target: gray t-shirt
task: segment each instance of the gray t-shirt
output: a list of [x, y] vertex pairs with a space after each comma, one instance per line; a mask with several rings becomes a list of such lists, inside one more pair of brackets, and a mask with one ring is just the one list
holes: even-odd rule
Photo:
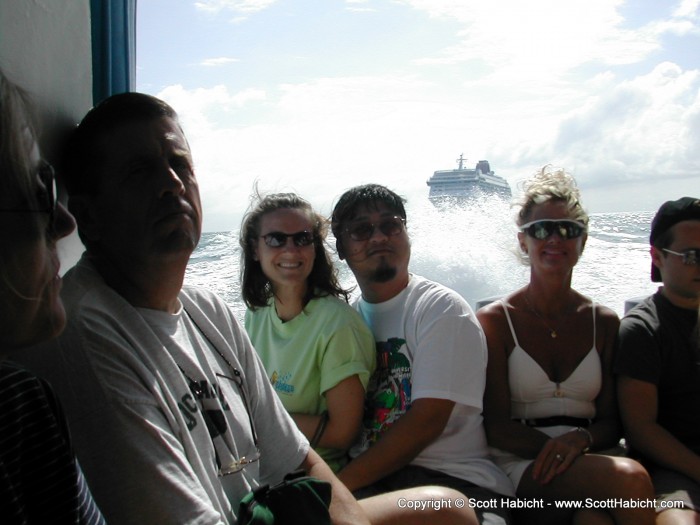
[[[160, 312], [145, 317], [107, 286], [85, 258], [65, 276], [63, 296], [70, 323], [59, 339], [26, 354], [25, 363], [52, 384], [65, 407], [78, 458], [95, 498], [108, 523], [210, 524], [233, 523], [240, 499], [259, 484], [274, 483], [301, 464], [308, 452], [308, 443], [280, 403], [251, 344], [227, 306], [213, 293], [185, 287], [179, 297], [187, 311], [165, 320]], [[240, 372], [259, 442], [260, 460], [236, 473], [220, 477], [217, 463], [225, 465], [255, 454], [250, 420], [227, 361]]]

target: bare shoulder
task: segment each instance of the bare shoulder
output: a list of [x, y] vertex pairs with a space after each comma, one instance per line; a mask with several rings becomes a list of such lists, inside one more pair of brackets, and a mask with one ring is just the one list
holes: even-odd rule
[[488, 304], [478, 310], [476, 314], [479, 321], [489, 341], [494, 341], [503, 337], [505, 333], [510, 333], [507, 323], [504, 309], [512, 309], [511, 300], [514, 294], [508, 296]]
[[599, 323], [607, 329], [617, 331], [620, 325], [620, 321], [617, 313], [608, 307], [600, 304], [596, 304], [596, 318]]
[[495, 315], [501, 315], [502, 313], [501, 298], [488, 304], [484, 306], [477, 310], [476, 314], [479, 319], [484, 318], [489, 318], [489, 319]]
[[596, 323], [597, 331], [596, 343], [599, 353], [611, 356], [617, 339], [620, 323], [618, 316], [613, 310], [605, 306], [596, 303]]
[[476, 313], [478, 319], [482, 326], [486, 324], [490, 325], [495, 324], [500, 324], [504, 319], [504, 313], [503, 308], [507, 306], [507, 298], [503, 298], [492, 302], [480, 308]]
[[619, 326], [619, 318], [615, 312], [610, 308], [594, 301], [590, 298], [575, 291], [574, 292], [578, 296], [579, 306], [579, 313], [585, 313], [585, 315], [591, 315], [591, 310], [595, 304], [595, 310], [596, 324], [602, 327], [617, 330]]

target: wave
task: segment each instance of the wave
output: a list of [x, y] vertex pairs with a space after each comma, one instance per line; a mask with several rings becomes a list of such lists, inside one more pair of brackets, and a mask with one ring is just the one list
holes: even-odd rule
[[[484, 201], [470, 206], [439, 211], [428, 202], [407, 209], [407, 228], [411, 241], [411, 271], [455, 289], [474, 307], [481, 299], [507, 294], [527, 284], [529, 276], [529, 268], [521, 264], [517, 256], [517, 231], [509, 205], [501, 201]], [[624, 313], [626, 299], [651, 294], [657, 286], [649, 280], [650, 262], [648, 250], [648, 232], [653, 212], [594, 213], [591, 217], [589, 240], [573, 275], [572, 285], [579, 291], [610, 307], [620, 315]], [[240, 296], [239, 270], [240, 266], [240, 251], [237, 231], [204, 233], [199, 246], [190, 260], [186, 277], [188, 283], [209, 288], [223, 297], [241, 319], [246, 311]], [[354, 278], [344, 262], [339, 261], [332, 249], [334, 242], [328, 242], [343, 286], [350, 288], [355, 286]], [[355, 287], [353, 294], [360, 293]]]

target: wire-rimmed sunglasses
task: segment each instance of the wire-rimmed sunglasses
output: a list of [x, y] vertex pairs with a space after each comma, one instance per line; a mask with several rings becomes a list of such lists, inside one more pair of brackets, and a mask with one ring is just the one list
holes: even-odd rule
[[[231, 372], [232, 376], [216, 372], [216, 376], [225, 379], [229, 380], [236, 384], [248, 418], [255, 451], [249, 456], [243, 456], [238, 459], [235, 459], [226, 464], [221, 464], [217, 453], [217, 464], [220, 464], [218, 470], [218, 476], [222, 477], [240, 472], [249, 465], [259, 461], [261, 457], [261, 452], [259, 446], [258, 438], [243, 379], [243, 375], [225, 356], [202, 329], [186, 308], [182, 308], [197, 329], [226, 364]], [[178, 367], [184, 376], [188, 381], [191, 389], [197, 399], [201, 399], [202, 395], [201, 388], [198, 382], [193, 380], [178, 364]], [[216, 426], [215, 422], [207, 421], [208, 413], [202, 405], [201, 413], [207, 424], [207, 428], [211, 424]]]
[[227, 379], [232, 381], [236, 384], [242, 399], [248, 418], [251, 430], [255, 451], [250, 457], [244, 456], [238, 459], [233, 460], [229, 464], [220, 466], [218, 475], [221, 477], [236, 473], [241, 471], [249, 465], [260, 460], [261, 454], [258, 443], [258, 439], [248, 400], [244, 389], [242, 376], [239, 370], [232, 365], [226, 360], [233, 374], [233, 377], [227, 375], [216, 373], [217, 377]]
[[37, 168], [36, 175], [43, 186], [37, 193], [36, 197], [37, 203], [37, 207], [10, 208], [0, 209], [0, 212], [25, 213], [46, 213], [49, 215], [48, 228], [52, 228], [57, 205], [57, 189], [54, 168], [47, 162], [42, 160]]
[[289, 234], [283, 232], [275, 231], [260, 236], [268, 247], [275, 248], [281, 248], [287, 245], [287, 239], [291, 238], [295, 246], [300, 247], [305, 247], [313, 244], [315, 238], [313, 233], [308, 231], [302, 231]]
[[355, 241], [365, 241], [371, 238], [376, 228], [386, 236], [393, 236], [397, 235], [403, 231], [406, 221], [401, 217], [397, 216], [394, 216], [381, 219], [378, 223], [374, 223], [367, 221], [360, 221], [351, 224], [343, 230]]
[[700, 265], [700, 249], [696, 248], [688, 249], [681, 252], [677, 252], [669, 249], [663, 248], [662, 251], [677, 256], [682, 257], [682, 263], [689, 266], [696, 265]]
[[520, 230], [535, 239], [542, 240], [546, 239], [556, 233], [564, 240], [566, 240], [580, 237], [586, 230], [586, 225], [580, 222], [568, 219], [543, 219], [529, 222], [520, 226]]

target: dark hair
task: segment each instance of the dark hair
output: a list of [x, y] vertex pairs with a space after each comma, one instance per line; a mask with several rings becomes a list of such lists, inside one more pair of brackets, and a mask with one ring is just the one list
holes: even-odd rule
[[[667, 258], [668, 254], [663, 250], [672, 245], [675, 239], [673, 230], [673, 226], [655, 235], [652, 245], [658, 250], [662, 257]], [[651, 267], [651, 282], [662, 282], [662, 276], [660, 270], [652, 260]]]
[[162, 118], [171, 118], [178, 123], [178, 116], [174, 109], [165, 102], [155, 97], [141, 93], [129, 92], [111, 96], [92, 108], [68, 137], [59, 168], [65, 177], [66, 186], [70, 195], [89, 195], [97, 193], [99, 178], [94, 175], [100, 171], [99, 166], [104, 156], [103, 138], [120, 126], [134, 122]]
[[683, 197], [673, 201], [666, 201], [659, 209], [652, 220], [650, 234], [650, 244], [660, 249], [667, 247], [673, 243], [673, 235], [669, 233], [677, 223], [688, 220], [700, 220], [700, 199], [693, 197]]
[[242, 249], [241, 280], [241, 289], [244, 302], [251, 309], [267, 306], [273, 292], [270, 281], [263, 272], [260, 262], [253, 258], [260, 236], [260, 224], [263, 216], [274, 211], [282, 209], [298, 209], [307, 213], [313, 225], [314, 245], [315, 256], [312, 270], [308, 278], [308, 285], [307, 295], [304, 299], [304, 305], [313, 298], [330, 295], [348, 300], [348, 293], [339, 284], [336, 270], [331, 261], [324, 244], [327, 233], [327, 224], [324, 218], [313, 210], [309, 202], [293, 193], [280, 193], [263, 196], [256, 193], [251, 208], [244, 217], [239, 235], [239, 242]]
[[[675, 237], [673, 232], [673, 228], [677, 223], [688, 220], [700, 220], [700, 199], [688, 196], [672, 201], [666, 201], [659, 209], [652, 220], [650, 234], [650, 244], [660, 251], [663, 257], [667, 257], [667, 253], [662, 250], [673, 244]], [[651, 276], [652, 282], [662, 282], [662, 277], [659, 269], [652, 261]]]
[[673, 244], [674, 240], [673, 228], [669, 228], [660, 234], [654, 239], [653, 246], [659, 250], [666, 248]]
[[406, 214], [404, 206], [406, 200], [384, 186], [376, 184], [368, 184], [352, 188], [344, 193], [339, 199], [335, 206], [332, 214], [331, 223], [332, 231], [337, 240], [339, 239], [343, 228], [346, 223], [354, 219], [360, 206], [365, 206], [371, 209], [378, 209], [379, 205], [383, 204], [406, 221]]
[[[142, 122], [163, 118], [170, 118], [179, 125], [177, 112], [165, 102], [153, 96], [134, 92], [127, 92], [114, 95], [106, 99], [91, 109], [69, 135], [62, 149], [62, 154], [57, 167], [63, 177], [69, 196], [84, 195], [94, 196], [98, 193], [103, 164], [109, 147], [108, 137], [110, 133], [127, 124]], [[97, 249], [96, 244], [83, 234], [79, 213], [73, 208], [71, 199], [68, 200], [69, 208], [78, 219], [78, 236], [89, 251]]]
[[378, 209], [380, 204], [383, 204], [406, 221], [406, 213], [404, 205], [406, 200], [384, 186], [376, 184], [367, 184], [352, 188], [344, 193], [339, 199], [334, 208], [331, 218], [331, 228], [336, 241], [336, 249], [340, 258], [344, 258], [341, 235], [346, 224], [355, 218], [359, 207], [364, 206], [370, 209]]

